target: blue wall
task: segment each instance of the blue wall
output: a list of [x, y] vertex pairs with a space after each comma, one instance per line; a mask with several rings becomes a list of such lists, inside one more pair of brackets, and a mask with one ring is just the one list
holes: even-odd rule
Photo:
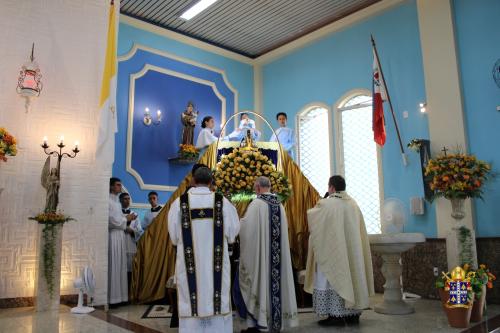
[[[332, 35], [296, 51], [263, 67], [263, 104], [265, 117], [275, 120], [274, 114], [281, 111], [288, 112], [289, 126], [293, 128], [295, 124], [295, 115], [306, 105], [313, 102], [322, 102], [332, 107], [345, 94], [351, 90], [363, 88], [371, 91], [372, 64], [373, 60], [370, 39], [372, 33], [376, 40], [381, 62], [393, 103], [404, 144], [408, 143], [412, 138], [429, 138], [427, 117], [418, 111], [418, 103], [425, 100], [425, 92], [416, 3], [410, 1], [389, 11]], [[384, 191], [386, 197], [401, 198], [408, 208], [410, 197], [424, 195], [420, 168], [417, 154], [407, 150], [410, 163], [407, 167], [403, 167], [395, 130], [386, 104], [387, 141], [383, 149]], [[405, 228], [405, 232], [422, 232], [428, 237], [436, 237], [437, 233], [434, 208], [427, 204], [425, 216], [410, 216]], [[410, 116], [403, 120], [402, 114], [406, 110]]]
[[[147, 203], [147, 194], [150, 190], [142, 190], [134, 177], [125, 170], [126, 160], [130, 75], [138, 72], [147, 64], [211, 82], [215, 85], [220, 94], [226, 99], [226, 117], [241, 109], [253, 109], [253, 69], [251, 65], [246, 64], [121, 23], [118, 40], [118, 55], [122, 56], [129, 53], [134, 43], [168, 53], [189, 61], [194, 61], [202, 65], [195, 65], [139, 49], [131, 58], [119, 62], [118, 71], [117, 105], [119, 131], [116, 136], [116, 153], [113, 174], [121, 178], [135, 203]], [[184, 109], [188, 100], [193, 100], [200, 112], [194, 139], [196, 140], [202, 116], [213, 115], [216, 119], [216, 124], [220, 124], [221, 101], [214, 93], [212, 87], [156, 71], [148, 71], [146, 75], [135, 81], [134, 105], [132, 147], [132, 167], [139, 173], [145, 184], [177, 186], [190, 170], [190, 166], [175, 166], [168, 162], [168, 157], [174, 157], [180, 142], [180, 114]], [[150, 108], [154, 120], [159, 107], [165, 117], [160, 125], [147, 127], [142, 124], [143, 111], [146, 106]], [[158, 191], [160, 195], [160, 202], [165, 202], [172, 192]], [[219, 71], [223, 71], [229, 84], [235, 89], [234, 93], [230, 88]]]
[[[479, 1], [463, 0], [455, 0], [453, 3], [454, 7], [456, 39], [458, 47], [467, 134], [469, 142], [469, 151], [474, 154], [480, 159], [493, 163], [493, 168], [500, 171], [500, 153], [498, 147], [500, 140], [500, 112], [496, 111], [496, 106], [500, 105], [500, 90], [493, 81], [492, 71], [494, 63], [500, 58], [500, 30], [499, 26], [500, 14], [500, 0], [483, 0]], [[485, 237], [500, 236], [500, 187], [498, 180], [487, 185], [485, 189], [484, 201], [476, 200], [475, 205], [476, 223], [478, 236]]]

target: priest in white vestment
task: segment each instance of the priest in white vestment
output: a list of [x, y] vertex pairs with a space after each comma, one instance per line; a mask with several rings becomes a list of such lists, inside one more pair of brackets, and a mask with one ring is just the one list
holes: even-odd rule
[[210, 116], [207, 116], [203, 118], [201, 125], [202, 130], [200, 132], [197, 138], [196, 145], [194, 146], [198, 149], [202, 149], [207, 147], [212, 144], [212, 143], [217, 141], [217, 137], [214, 135], [214, 131], [215, 123], [214, 118]]
[[150, 210], [146, 212], [141, 222], [141, 226], [143, 231], [145, 231], [147, 227], [151, 224], [155, 217], [158, 215], [162, 208], [162, 206], [158, 204], [158, 193], [154, 191], [150, 191], [148, 195], [148, 200], [151, 206]]
[[369, 305], [369, 296], [374, 293], [373, 274], [370, 247], [362, 213], [356, 202], [345, 191], [346, 186], [345, 181], [341, 176], [332, 176], [329, 181], [329, 198], [320, 200], [318, 204], [307, 212], [310, 235], [304, 290], [309, 293], [313, 294], [313, 307], [318, 316], [328, 318], [318, 321], [321, 326], [342, 326], [346, 324], [357, 324], [363, 309], [367, 309]]
[[287, 219], [283, 205], [279, 201], [277, 196], [270, 193], [271, 185], [269, 178], [261, 176], [257, 179], [253, 187], [258, 197], [251, 202], [247, 209], [245, 216], [241, 221], [240, 240], [240, 258], [238, 276], [234, 291], [236, 304], [241, 317], [246, 318], [248, 328], [244, 332], [258, 332], [262, 330], [273, 332], [278, 332], [283, 329], [298, 326], [298, 317], [289, 243]]
[[285, 151], [289, 154], [292, 159], [294, 158], [294, 153], [296, 141], [295, 138], [294, 130], [288, 127], [287, 126], [287, 113], [281, 112], [276, 115], [276, 118], [280, 126], [279, 128], [275, 130], [269, 141], [274, 142], [279, 141]]
[[230, 297], [230, 262], [228, 252], [228, 243], [233, 243], [239, 231], [239, 221], [236, 209], [227, 199], [210, 191], [209, 186], [212, 180], [212, 172], [206, 167], [201, 167], [194, 172], [195, 187], [191, 189], [173, 202], [168, 214], [168, 229], [173, 245], [177, 246], [175, 273], [178, 295], [179, 332], [228, 333], [233, 333], [231, 302]]
[[119, 201], [119, 197], [122, 187], [120, 179], [112, 177], [110, 181], [109, 212], [108, 227], [109, 231], [108, 254], [108, 300], [109, 304], [116, 304], [128, 301], [127, 263], [126, 236], [125, 231], [127, 227], [127, 222], [134, 220], [136, 216], [132, 214], [123, 215], [121, 205]]

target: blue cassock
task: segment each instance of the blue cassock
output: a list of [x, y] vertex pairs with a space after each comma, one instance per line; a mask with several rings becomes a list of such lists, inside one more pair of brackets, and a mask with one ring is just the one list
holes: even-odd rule
[[[277, 136], [280, 143], [283, 147], [284, 151], [285, 149], [293, 160], [294, 157], [295, 137], [293, 129], [286, 127], [281, 127], [276, 130], [275, 131]], [[277, 141], [275, 135], [273, 134], [270, 139], [269, 141], [273, 142]]]

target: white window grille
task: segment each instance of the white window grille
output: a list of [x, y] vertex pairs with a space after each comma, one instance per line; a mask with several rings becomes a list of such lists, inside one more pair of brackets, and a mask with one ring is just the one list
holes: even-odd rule
[[340, 172], [344, 174], [347, 186], [346, 190], [357, 202], [363, 214], [368, 234], [377, 234], [381, 232], [380, 215], [381, 192], [380, 187], [379, 173], [380, 169], [379, 152], [373, 138], [372, 123], [372, 100], [371, 96], [363, 95], [358, 95], [348, 100], [339, 107], [337, 118], [338, 139], [340, 146], [338, 157], [339, 161]]
[[306, 109], [298, 115], [297, 127], [298, 129], [298, 149], [299, 163], [301, 170], [315, 188], [321, 195], [326, 192], [331, 170], [329, 122], [328, 109], [320, 106], [313, 106]]

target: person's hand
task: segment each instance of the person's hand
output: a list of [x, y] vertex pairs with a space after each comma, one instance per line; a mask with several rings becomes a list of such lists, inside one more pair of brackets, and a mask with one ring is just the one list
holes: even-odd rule
[[133, 213], [131, 214], [126, 215], [127, 222], [130, 222], [136, 219], [137, 215]]
[[134, 236], [134, 230], [132, 228], [128, 227], [125, 229], [125, 233], [129, 234], [130, 235]]

